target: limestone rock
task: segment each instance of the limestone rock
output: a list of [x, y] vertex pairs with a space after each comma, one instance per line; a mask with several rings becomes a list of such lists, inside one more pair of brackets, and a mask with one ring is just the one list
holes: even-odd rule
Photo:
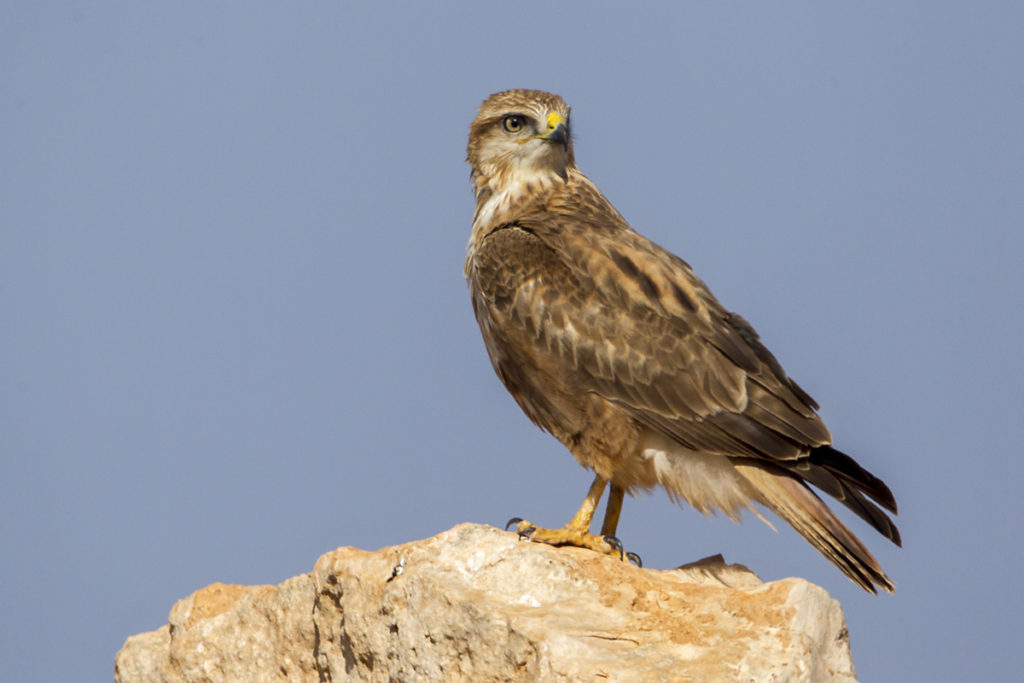
[[244, 586], [216, 584], [206, 587], [179, 601], [172, 607], [168, 624], [156, 631], [130, 637], [115, 662], [115, 681], [219, 682], [224, 681], [318, 681], [312, 650], [314, 627], [310, 616], [313, 594], [312, 577], [307, 574], [287, 580], [278, 586]]
[[644, 569], [588, 551], [518, 541], [515, 534], [466, 523], [430, 539], [370, 552], [345, 547], [320, 557], [311, 574], [295, 577], [275, 587], [210, 586], [175, 604], [168, 626], [129, 638], [116, 660], [115, 680], [120, 683], [196, 681], [490, 681], [538, 680], [855, 681], [841, 607], [823, 590], [798, 578], [764, 583], [741, 565], [726, 565], [719, 556], [673, 570]]

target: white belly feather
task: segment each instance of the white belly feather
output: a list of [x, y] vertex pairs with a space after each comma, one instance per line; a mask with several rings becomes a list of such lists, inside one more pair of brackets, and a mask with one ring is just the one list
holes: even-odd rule
[[754, 488], [735, 468], [726, 456], [692, 451], [666, 436], [646, 429], [641, 438], [640, 453], [646, 464], [652, 468], [658, 483], [665, 488], [671, 498], [677, 502], [681, 498], [705, 515], [720, 510], [732, 520], [739, 521], [742, 509], [748, 509], [770, 526], [774, 526], [751, 505], [760, 498]]

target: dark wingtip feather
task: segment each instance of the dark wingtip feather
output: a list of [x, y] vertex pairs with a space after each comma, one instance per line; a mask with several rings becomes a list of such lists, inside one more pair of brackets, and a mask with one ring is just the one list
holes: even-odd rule
[[805, 462], [802, 466], [787, 468], [792, 472], [843, 504], [880, 533], [898, 546], [902, 546], [899, 530], [886, 513], [867, 498], [847, 480], [838, 476], [831, 469]]
[[898, 514], [897, 504], [893, 494], [886, 484], [859, 465], [854, 459], [842, 452], [830, 446], [822, 446], [812, 449], [809, 455], [809, 461], [812, 466], [817, 465], [825, 468], [845, 480], [870, 497], [880, 505], [894, 514]]

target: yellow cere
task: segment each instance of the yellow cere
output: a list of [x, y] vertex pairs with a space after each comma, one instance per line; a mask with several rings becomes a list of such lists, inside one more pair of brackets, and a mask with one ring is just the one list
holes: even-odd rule
[[546, 118], [547, 131], [543, 133], [539, 133], [526, 139], [520, 139], [515, 142], [520, 145], [525, 143], [532, 139], [545, 139], [549, 135], [561, 124], [565, 123], [564, 119], [556, 112], [550, 112]]

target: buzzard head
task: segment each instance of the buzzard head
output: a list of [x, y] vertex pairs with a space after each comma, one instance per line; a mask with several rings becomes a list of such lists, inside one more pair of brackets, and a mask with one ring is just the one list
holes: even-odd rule
[[557, 95], [537, 90], [508, 90], [492, 95], [482, 103], [478, 115], [471, 125], [467, 157], [475, 177], [498, 178], [525, 180], [554, 175], [566, 180], [568, 169], [575, 166], [570, 131], [570, 107]]

